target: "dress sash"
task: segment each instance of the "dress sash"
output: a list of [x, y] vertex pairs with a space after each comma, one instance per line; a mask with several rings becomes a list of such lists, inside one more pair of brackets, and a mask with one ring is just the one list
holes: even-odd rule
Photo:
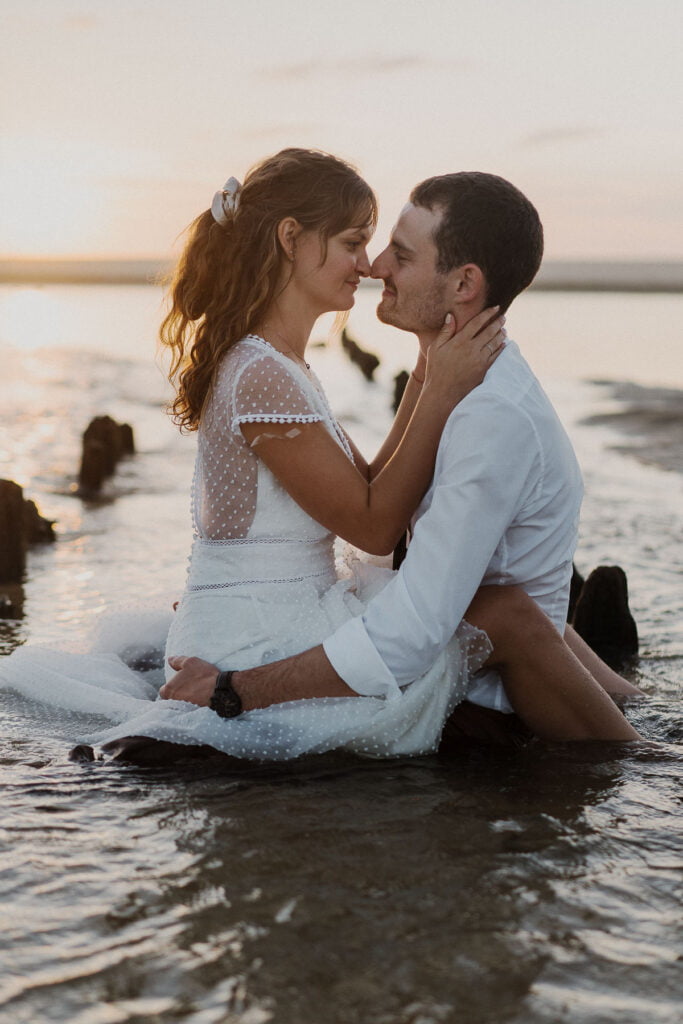
[[208, 590], [262, 583], [297, 582], [307, 579], [326, 577], [330, 586], [336, 579], [333, 536], [328, 535], [318, 539], [292, 538], [268, 538], [216, 541], [194, 538], [187, 584], [188, 591]]

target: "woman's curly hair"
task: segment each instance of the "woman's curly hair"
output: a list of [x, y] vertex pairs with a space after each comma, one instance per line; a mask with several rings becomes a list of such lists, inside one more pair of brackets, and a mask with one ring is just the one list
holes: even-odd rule
[[296, 219], [305, 230], [318, 230], [324, 261], [327, 239], [354, 225], [376, 226], [377, 202], [371, 189], [353, 167], [336, 157], [317, 151], [289, 147], [251, 168], [242, 186], [236, 211], [222, 224], [217, 223], [208, 209], [190, 225], [188, 239], [173, 276], [170, 290], [172, 305], [160, 328], [160, 340], [172, 353], [169, 378], [177, 391], [169, 411], [181, 430], [196, 430], [218, 366], [228, 349], [257, 326], [282, 287], [283, 266], [288, 263], [279, 243], [277, 231], [279, 223], [288, 216]]

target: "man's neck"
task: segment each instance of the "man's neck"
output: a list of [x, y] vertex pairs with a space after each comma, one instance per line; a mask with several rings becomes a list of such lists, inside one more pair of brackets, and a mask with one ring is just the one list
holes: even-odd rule
[[[480, 304], [475, 305], [455, 306], [452, 311], [455, 322], [455, 334], [459, 331], [475, 316], [485, 308]], [[440, 334], [440, 329], [432, 329], [425, 331], [415, 331], [421, 351], [425, 359], [431, 346]]]

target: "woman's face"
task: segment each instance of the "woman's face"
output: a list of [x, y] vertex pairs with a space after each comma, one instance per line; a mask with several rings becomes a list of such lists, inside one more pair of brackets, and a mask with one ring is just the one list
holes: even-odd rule
[[355, 292], [361, 278], [369, 275], [371, 269], [366, 249], [373, 232], [366, 226], [353, 226], [328, 238], [326, 256], [322, 250], [320, 238], [316, 231], [305, 231], [299, 234], [295, 242], [293, 268], [291, 282], [301, 293], [305, 301], [309, 302], [316, 315], [331, 311], [349, 310], [355, 302]]

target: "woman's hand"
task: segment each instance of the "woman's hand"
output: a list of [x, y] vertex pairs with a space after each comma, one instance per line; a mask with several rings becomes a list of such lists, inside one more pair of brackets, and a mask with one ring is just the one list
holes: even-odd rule
[[433, 391], [448, 398], [452, 406], [483, 381], [487, 371], [503, 350], [505, 343], [504, 316], [496, 316], [499, 307], [492, 307], [483, 311], [469, 321], [456, 334], [453, 315], [449, 313], [440, 332], [428, 351], [427, 358], [425, 384]]

